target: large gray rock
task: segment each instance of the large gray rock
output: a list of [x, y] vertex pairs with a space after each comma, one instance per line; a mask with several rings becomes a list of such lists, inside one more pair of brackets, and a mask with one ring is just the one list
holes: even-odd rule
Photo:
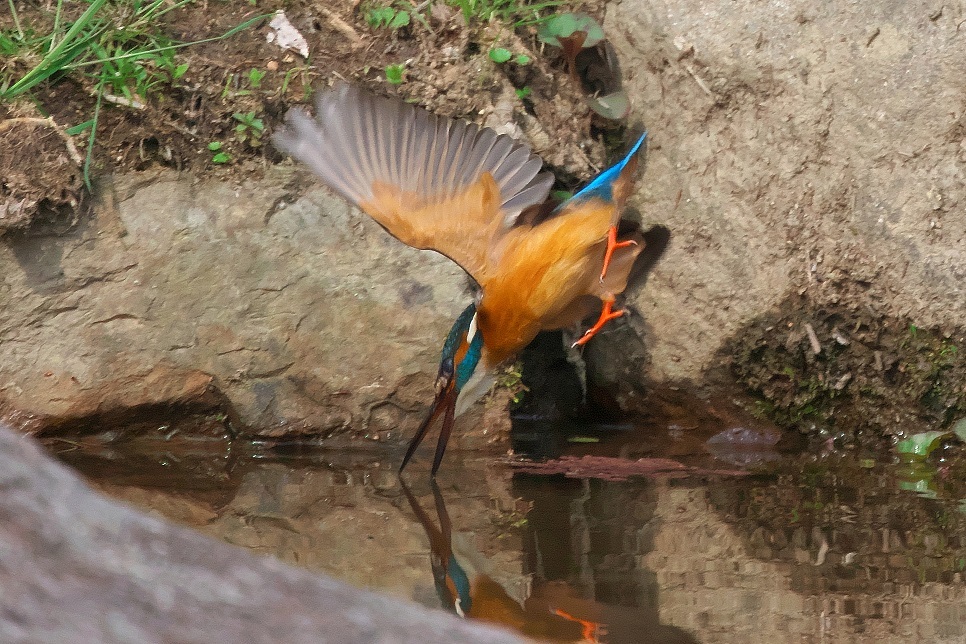
[[[961, 35], [965, 8], [954, 3], [810, 1], [720, 0], [681, 3], [656, 0], [624, 0], [609, 4], [605, 29], [618, 49], [637, 117], [649, 130], [650, 146], [636, 201], [646, 221], [667, 225], [673, 235], [668, 249], [643, 288], [630, 296], [644, 318], [630, 319], [635, 334], [624, 331], [624, 351], [607, 353], [614, 377], [696, 380], [715, 364], [718, 348], [750, 321], [797, 292], [818, 303], [874, 304], [882, 314], [912, 319], [918, 326], [951, 329], [966, 319], [966, 93], [966, 40]], [[644, 366], [643, 344], [649, 349], [649, 363]]]
[[242, 425], [267, 436], [306, 430], [328, 433], [350, 428], [359, 433], [410, 429], [431, 399], [440, 346], [452, 320], [471, 299], [462, 270], [440, 255], [406, 248], [365, 216], [313, 184], [300, 188], [291, 167], [275, 167], [262, 179], [239, 186], [213, 180], [198, 182], [171, 172], [119, 177], [103, 188], [93, 217], [68, 235], [0, 238], [0, 412], [35, 427], [156, 403], [193, 402], [217, 392], [226, 397]]
[[371, 642], [516, 642], [521, 640], [505, 632], [353, 588], [344, 583], [293, 568], [268, 557], [261, 557], [166, 522], [148, 517], [93, 492], [78, 477], [43, 453], [32, 441], [0, 427], [0, 641], [10, 644], [33, 642], [138, 642], [270, 643]]

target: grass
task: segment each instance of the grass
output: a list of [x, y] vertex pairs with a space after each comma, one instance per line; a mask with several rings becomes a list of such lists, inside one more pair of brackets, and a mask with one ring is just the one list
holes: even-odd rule
[[208, 150], [212, 153], [212, 164], [221, 165], [229, 163], [231, 160], [231, 156], [223, 150], [223, 144], [219, 141], [212, 141], [207, 146]]
[[459, 9], [466, 23], [470, 24], [475, 21], [488, 22], [492, 20], [497, 20], [514, 28], [527, 25], [540, 23], [549, 19], [553, 14], [544, 14], [544, 10], [555, 9], [563, 4], [563, 0], [547, 0], [542, 2], [530, 3], [523, 0], [444, 0], [447, 5]]
[[400, 3], [394, 3], [390, 5], [369, 4], [363, 5], [363, 12], [364, 18], [369, 26], [375, 29], [380, 28], [385, 28], [393, 30], [397, 30], [410, 24], [411, 20], [411, 9], [402, 8], [396, 5]]
[[264, 124], [263, 119], [257, 117], [254, 111], [244, 113], [238, 112], [233, 114], [233, 119], [238, 122], [235, 127], [235, 138], [241, 143], [247, 143], [253, 147], [257, 147], [261, 145], [261, 138], [264, 131]]
[[[555, 9], [563, 4], [564, 0], [548, 0], [532, 3], [525, 0], [442, 0], [442, 4], [458, 9], [467, 25], [479, 22], [499, 21], [514, 28], [527, 25], [542, 23], [552, 18], [553, 14], [544, 11]], [[397, 30], [409, 25], [413, 18], [427, 25], [426, 13], [430, 2], [415, 3], [409, 0], [365, 2], [361, 8], [363, 18], [372, 28]]]
[[175, 42], [166, 35], [163, 20], [166, 14], [190, 4], [195, 0], [91, 0], [81, 13], [78, 8], [82, 3], [59, 0], [45, 24], [27, 24], [21, 19], [13, 0], [7, 0], [14, 26], [0, 30], [0, 52], [7, 62], [0, 74], [0, 101], [10, 101], [30, 92], [45, 82], [56, 82], [66, 77], [74, 78], [82, 86], [90, 88], [96, 99], [92, 119], [66, 129], [69, 134], [78, 134], [90, 128], [87, 152], [83, 170], [84, 182], [90, 190], [89, 169], [101, 107], [104, 101], [134, 109], [143, 109], [149, 97], [162, 88], [175, 84], [188, 69], [187, 63], [179, 63], [176, 58], [177, 49], [227, 38], [266, 17], [258, 15], [215, 37], [192, 42]]
[[393, 85], [399, 85], [404, 81], [405, 73], [405, 64], [391, 64], [385, 67], [385, 76], [388, 82]]

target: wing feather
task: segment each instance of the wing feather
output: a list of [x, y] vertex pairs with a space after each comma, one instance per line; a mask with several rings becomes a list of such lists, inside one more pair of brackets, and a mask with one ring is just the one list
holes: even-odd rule
[[296, 107], [287, 114], [286, 125], [273, 135], [275, 146], [306, 164], [321, 180], [348, 200], [363, 208], [391, 233], [407, 244], [439, 251], [458, 262], [479, 281], [486, 279], [489, 249], [514, 225], [524, 210], [546, 201], [554, 176], [542, 171], [542, 161], [525, 145], [481, 126], [434, 115], [401, 101], [378, 97], [346, 84], [319, 93], [315, 119]]
[[[519, 213], [535, 204], [542, 204], [550, 190], [554, 181], [554, 177], [548, 173], [542, 173], [533, 181], [529, 185], [522, 189], [513, 197], [505, 202], [503, 205], [506, 212], [515, 213]], [[511, 226], [514, 222], [505, 222], [505, 226]]]

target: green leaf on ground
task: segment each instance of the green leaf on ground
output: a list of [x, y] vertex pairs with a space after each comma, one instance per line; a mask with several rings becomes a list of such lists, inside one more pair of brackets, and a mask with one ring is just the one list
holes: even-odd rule
[[944, 437], [948, 436], [950, 432], [936, 431], [931, 431], [914, 435], [899, 442], [896, 446], [896, 450], [901, 456], [915, 460], [924, 460], [933, 451], [938, 447]]
[[390, 84], [397, 85], [401, 84], [404, 80], [405, 64], [392, 64], [385, 67], [385, 75], [387, 80]]
[[965, 417], [958, 420], [953, 426], [953, 433], [962, 441], [966, 442], [966, 417]]
[[561, 45], [560, 39], [570, 37], [576, 32], [582, 32], [586, 34], [583, 43], [584, 48], [593, 47], [604, 39], [604, 33], [602, 27], [589, 15], [582, 13], [564, 13], [553, 17], [544, 23], [538, 30], [538, 36], [540, 40], [550, 45], [560, 47]]
[[508, 62], [512, 57], [512, 53], [508, 50], [504, 48], [494, 48], [489, 51], [489, 58], [494, 62], [500, 64]]

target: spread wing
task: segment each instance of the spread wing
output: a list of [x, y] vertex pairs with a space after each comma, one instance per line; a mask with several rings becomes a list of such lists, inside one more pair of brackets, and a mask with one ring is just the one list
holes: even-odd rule
[[327, 185], [366, 212], [398, 239], [415, 248], [436, 250], [455, 261], [483, 286], [492, 272], [489, 257], [492, 246], [518, 219], [522, 211], [546, 201], [554, 175], [540, 171], [543, 163], [529, 148], [508, 136], [465, 122], [438, 116], [404, 102], [375, 96], [355, 87], [344, 84], [318, 94], [315, 119], [296, 108], [287, 113], [287, 125], [273, 136], [274, 145], [310, 167]]

